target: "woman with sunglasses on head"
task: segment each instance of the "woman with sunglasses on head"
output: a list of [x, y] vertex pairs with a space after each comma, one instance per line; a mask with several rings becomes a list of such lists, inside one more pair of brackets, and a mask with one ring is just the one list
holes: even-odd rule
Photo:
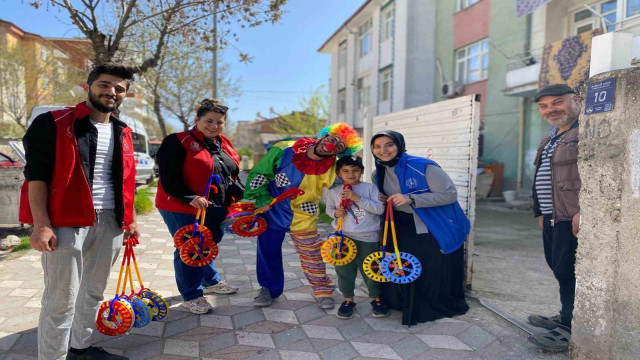
[[[376, 170], [374, 180], [381, 194], [380, 200], [393, 205], [393, 212], [399, 250], [414, 255], [422, 264], [422, 273], [416, 280], [408, 284], [383, 283], [383, 299], [390, 308], [403, 311], [402, 325], [410, 325], [463, 314], [469, 309], [464, 296], [464, 253], [463, 244], [470, 229], [470, 223], [457, 201], [457, 190], [451, 179], [433, 160], [406, 154], [404, 137], [399, 132], [384, 130], [374, 135], [371, 140], [371, 149], [375, 159]], [[393, 246], [388, 240], [387, 244], [392, 250]]]
[[[226, 215], [226, 208], [231, 202], [242, 198], [242, 190], [237, 187], [237, 179], [239, 172], [239, 157], [228, 138], [221, 134], [226, 124], [226, 116], [228, 108], [215, 99], [203, 99], [199, 105], [195, 119], [195, 125], [189, 130], [167, 136], [158, 151], [157, 156], [160, 176], [155, 203], [172, 237], [182, 226], [194, 224], [197, 210], [207, 210], [204, 224], [213, 234], [213, 239], [217, 244], [221, 240], [223, 233], [220, 226]], [[220, 294], [230, 294], [236, 292], [238, 288], [225, 283], [219, 276], [213, 263], [202, 267], [193, 267], [186, 264], [181, 260], [178, 248], [174, 253], [174, 266], [177, 286], [184, 300], [182, 306], [193, 313], [202, 314], [212, 310], [212, 305], [202, 296], [206, 291]], [[218, 192], [211, 191], [208, 198], [202, 196], [210, 175], [218, 175], [222, 181], [217, 186]]]

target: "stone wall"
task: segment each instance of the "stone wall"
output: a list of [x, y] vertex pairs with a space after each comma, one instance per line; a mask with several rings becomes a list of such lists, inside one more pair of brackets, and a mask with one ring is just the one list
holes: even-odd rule
[[24, 179], [23, 173], [23, 167], [0, 167], [0, 225], [11, 225], [18, 224], [18, 209], [20, 192], [20, 188]]
[[581, 223], [576, 271], [577, 283], [573, 327], [571, 359], [640, 359], [640, 266], [640, 67], [600, 74], [591, 78], [589, 84], [616, 76], [615, 106], [613, 111], [581, 116], [580, 123], [579, 168], [582, 184], [580, 193]]

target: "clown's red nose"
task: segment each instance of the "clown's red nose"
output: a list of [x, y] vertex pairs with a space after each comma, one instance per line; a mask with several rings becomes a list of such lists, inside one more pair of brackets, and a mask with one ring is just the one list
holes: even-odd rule
[[335, 144], [331, 143], [327, 143], [326, 145], [325, 143], [325, 149], [332, 152], [335, 150]]

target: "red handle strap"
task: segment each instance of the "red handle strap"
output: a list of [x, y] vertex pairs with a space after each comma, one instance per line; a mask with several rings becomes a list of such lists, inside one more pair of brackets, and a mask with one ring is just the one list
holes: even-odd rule
[[270, 205], [273, 205], [289, 198], [293, 200], [294, 199], [299, 196], [303, 195], [306, 193], [304, 191], [296, 187], [293, 187], [288, 189], [278, 196], [273, 199], [270, 203]]

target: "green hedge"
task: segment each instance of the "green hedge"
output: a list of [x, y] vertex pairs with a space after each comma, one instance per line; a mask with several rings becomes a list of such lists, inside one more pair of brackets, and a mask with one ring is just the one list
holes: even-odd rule
[[141, 215], [146, 214], [154, 210], [154, 204], [151, 198], [151, 194], [147, 188], [142, 189], [138, 189], [134, 201], [134, 207], [137, 215]]

